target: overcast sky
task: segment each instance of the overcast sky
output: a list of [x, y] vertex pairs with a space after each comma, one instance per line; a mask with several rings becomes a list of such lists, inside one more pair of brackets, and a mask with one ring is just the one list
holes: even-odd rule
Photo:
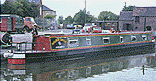
[[[129, 6], [129, 5], [142, 7], [147, 6], [155, 6], [156, 8], [156, 0], [147, 0], [149, 1], [145, 0], [86, 0], [86, 7], [87, 11], [90, 11], [90, 14], [95, 16], [95, 18], [96, 16], [97, 18], [100, 13], [100, 12], [105, 11], [110, 11], [118, 15], [120, 14], [120, 12], [125, 4], [126, 1], [126, 5]], [[42, 0], [43, 4], [44, 5], [45, 5], [53, 10], [55, 10], [57, 15], [57, 18], [61, 15], [65, 18], [70, 15], [71, 16], [73, 17], [75, 14], [76, 13], [81, 9], [82, 11], [85, 7], [85, 0]]]
[[[137, 6], [141, 7], [154, 6], [156, 7], [156, 0], [86, 0], [86, 7], [87, 11], [90, 11], [90, 14], [95, 16], [95, 18], [96, 16], [97, 18], [100, 13], [100, 12], [105, 11], [110, 11], [118, 15], [120, 14], [120, 12], [125, 4], [125, 1], [127, 6], [131, 5], [134, 6], [134, 5]], [[85, 0], [42, 0], [43, 5], [44, 5], [50, 8], [51, 9], [56, 11], [57, 17], [57, 18], [62, 15], [65, 18], [70, 15], [71, 16], [73, 17], [75, 14], [75, 13], [79, 12], [80, 8], [82, 11], [85, 7]], [[5, 0], [1, 0], [2, 2]]]

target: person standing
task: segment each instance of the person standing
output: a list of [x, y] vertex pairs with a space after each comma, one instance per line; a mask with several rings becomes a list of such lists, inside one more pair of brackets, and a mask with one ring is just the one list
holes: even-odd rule
[[38, 35], [37, 26], [35, 25], [34, 24], [33, 35]]

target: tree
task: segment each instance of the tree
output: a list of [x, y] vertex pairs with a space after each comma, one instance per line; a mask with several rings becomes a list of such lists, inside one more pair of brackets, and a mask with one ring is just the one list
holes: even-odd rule
[[71, 16], [67, 16], [69, 17], [65, 18], [65, 22], [64, 23], [68, 24], [72, 24], [73, 22], [73, 18]]
[[1, 13], [6, 14], [14, 14], [19, 15], [23, 17], [29, 16], [30, 17], [37, 17], [39, 14], [39, 5], [37, 5], [33, 3], [31, 3], [25, 0], [19, 0], [15, 1], [11, 3], [7, 1], [3, 4], [1, 4], [1, 8], [2, 6], [1, 10], [2, 8]]
[[[15, 14], [15, 10], [16, 10], [15, 7], [16, 9], [15, 5], [10, 3], [11, 2], [5, 1], [5, 3], [3, 4], [1, 4], [1, 13], [4, 14], [10, 14], [11, 13]], [[14, 13], [13, 13], [13, 12], [14, 12]]]
[[44, 18], [48, 19], [52, 19], [53, 20], [56, 16], [57, 15], [53, 15], [47, 14], [49, 15], [45, 15]]
[[63, 24], [63, 16], [59, 16], [58, 22], [59, 24]]
[[125, 7], [121, 10], [124, 11], [133, 11], [134, 6], [127, 6], [129, 7], [123, 6]]
[[75, 22], [79, 24], [84, 25], [85, 23], [85, 15], [86, 15], [86, 22], [86, 23], [90, 23], [96, 19], [94, 16], [90, 15], [90, 12], [86, 12], [88, 13], [86, 14], [85, 13], [85, 8], [84, 10], [80, 10], [79, 12], [75, 14], [73, 19], [74, 21]]
[[118, 20], [119, 18], [119, 16], [109, 11], [104, 11], [100, 12], [100, 13], [98, 17], [99, 22], [100, 21], [107, 20]]

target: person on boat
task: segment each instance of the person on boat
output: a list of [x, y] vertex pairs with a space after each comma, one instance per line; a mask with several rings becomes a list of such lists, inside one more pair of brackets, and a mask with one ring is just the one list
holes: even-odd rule
[[36, 28], [37, 28], [37, 25], [34, 25], [33, 34], [34, 35], [38, 35], [38, 32]]
[[[33, 38], [34, 36], [39, 34], [38, 33], [38, 32], [36, 28], [37, 28], [37, 25], [35, 23], [33, 30], [32, 35], [33, 33]], [[33, 50], [34, 48], [34, 47], [36, 39], [34, 38], [33, 39], [32, 48]]]

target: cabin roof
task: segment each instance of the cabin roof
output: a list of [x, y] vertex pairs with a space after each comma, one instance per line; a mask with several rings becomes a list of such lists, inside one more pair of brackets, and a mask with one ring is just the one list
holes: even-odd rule
[[136, 34], [145, 34], [152, 33], [150, 31], [144, 32], [140, 32], [142, 31], [138, 32], [129, 32], [115, 33], [94, 33], [92, 34], [88, 33], [74, 34], [49, 34], [39, 35], [36, 37], [40, 36], [51, 37], [67, 37], [65, 36], [70, 37], [83, 36], [94, 36], [107, 35], [121, 35], [125, 34], [123, 35]]
[[2, 18], [6, 17], [4, 18], [9, 17], [21, 17], [17, 15], [7, 14], [0, 14], [1, 19]]

